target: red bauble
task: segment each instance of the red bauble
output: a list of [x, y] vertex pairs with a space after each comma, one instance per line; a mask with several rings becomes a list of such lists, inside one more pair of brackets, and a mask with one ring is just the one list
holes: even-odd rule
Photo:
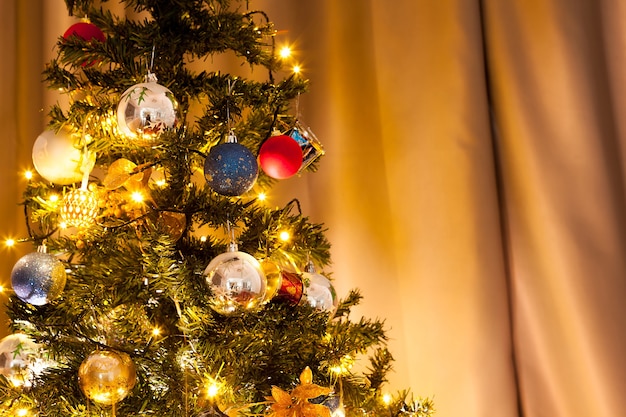
[[63, 39], [67, 39], [71, 36], [77, 36], [87, 41], [96, 40], [100, 42], [105, 42], [106, 39], [104, 33], [96, 26], [90, 23], [86, 22], [78, 22], [69, 27], [63, 35]]
[[[65, 32], [63, 36], [64, 40], [74, 36], [81, 38], [86, 41], [92, 42], [94, 41], [105, 42], [106, 39], [104, 34], [101, 29], [94, 25], [90, 23], [86, 22], [78, 22], [69, 27]], [[99, 61], [95, 60], [90, 62], [86, 61], [81, 64], [84, 67], [89, 67], [97, 63]]]
[[268, 138], [262, 145], [259, 152], [259, 162], [262, 169], [268, 176], [277, 179], [283, 179], [291, 177], [298, 172], [302, 164], [302, 151], [298, 143], [292, 137], [285, 135], [279, 135]]

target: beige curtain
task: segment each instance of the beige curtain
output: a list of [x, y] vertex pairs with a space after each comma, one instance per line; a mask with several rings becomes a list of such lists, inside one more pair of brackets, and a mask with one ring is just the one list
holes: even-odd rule
[[[434, 397], [440, 417], [613, 417], [626, 415], [626, 307], [626, 266], [621, 252], [626, 249], [624, 174], [626, 127], [626, 48], [626, 5], [616, 0], [396, 0], [252, 0], [249, 7], [265, 9], [281, 31], [277, 39], [294, 42], [306, 75], [312, 81], [311, 92], [300, 100], [301, 120], [312, 128], [328, 150], [317, 174], [281, 182], [276, 202], [297, 196], [311, 219], [326, 223], [333, 246], [333, 277], [340, 294], [358, 286], [366, 298], [356, 314], [386, 318], [392, 339], [390, 345], [397, 360], [389, 389], [411, 388], [416, 394]], [[60, 0], [4, 0], [0, 5], [2, 60], [0, 65], [2, 133], [5, 148], [0, 157], [3, 178], [0, 235], [23, 233], [23, 218], [17, 205], [22, 185], [17, 172], [29, 163], [31, 145], [46, 121], [41, 108], [58, 97], [42, 88], [39, 75], [57, 37], [71, 23]], [[17, 255], [2, 248], [4, 286]]]

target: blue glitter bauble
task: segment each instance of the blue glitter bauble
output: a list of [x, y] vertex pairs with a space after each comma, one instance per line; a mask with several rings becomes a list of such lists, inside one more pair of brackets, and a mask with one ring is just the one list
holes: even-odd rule
[[204, 170], [204, 174], [207, 182], [212, 189], [221, 195], [230, 196], [239, 196], [250, 190], [256, 181], [258, 173], [258, 168], [256, 158], [248, 148], [236, 142], [230, 143], [226, 142], [218, 145], [212, 148], [205, 161]]
[[27, 303], [38, 306], [43, 305], [58, 297], [64, 289], [66, 281], [66, 274], [64, 266], [57, 258], [50, 254], [42, 252], [35, 252], [26, 255], [19, 259], [13, 268], [11, 275], [12, 288], [19, 299]]

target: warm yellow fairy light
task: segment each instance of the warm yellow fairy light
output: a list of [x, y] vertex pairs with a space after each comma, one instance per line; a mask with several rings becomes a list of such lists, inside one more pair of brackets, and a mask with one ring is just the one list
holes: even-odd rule
[[0, 293], [4, 293], [5, 289], [4, 290], [4, 286], [0, 285]]
[[207, 240], [207, 236], [204, 236], [204, 235], [200, 237], [200, 241], [202, 242], [206, 242]]
[[343, 375], [348, 374], [354, 363], [354, 358], [350, 355], [345, 355], [345, 356], [341, 358], [340, 362], [336, 365], [331, 367], [330, 370], [337, 375]]
[[267, 197], [266, 193], [262, 192], [261, 192], [257, 195], [257, 199], [260, 201], [264, 201], [268, 198]]
[[387, 405], [391, 404], [392, 400], [392, 396], [388, 393], [385, 393], [382, 398], [383, 403], [386, 405]]
[[160, 180], [156, 180], [155, 183], [158, 187], [165, 187], [167, 185], [167, 181], [166, 183], [165, 179], [158, 179]]
[[279, 235], [279, 238], [283, 241], [288, 241], [291, 237], [290, 233], [287, 231], [281, 231]]
[[29, 415], [29, 410], [25, 408], [21, 408], [17, 410], [16, 411], [16, 415], [19, 417], [25, 417]]
[[298, 65], [294, 65], [292, 69], [293, 73], [298, 74], [301, 72], [301, 67]]
[[59, 201], [59, 195], [55, 194], [51, 194], [48, 199], [50, 203], [55, 203]]
[[152, 335], [155, 336], [155, 337], [160, 335], [161, 334], [161, 330], [157, 327], [156, 327], [152, 329]]
[[16, 241], [14, 239], [10, 238], [8, 238], [7, 240], [6, 238], [5, 245], [8, 247], [13, 247], [15, 245]]
[[139, 191], [135, 191], [131, 193], [131, 197], [132, 201], [138, 203], [142, 203], [144, 200], [144, 195]]
[[24, 172], [24, 176], [27, 180], [31, 180], [33, 177], [33, 172], [29, 170], [27, 170]]
[[62, 229], [67, 229], [68, 227], [68, 226], [67, 222], [60, 222], [59, 224], [59, 228]]
[[290, 47], [289, 46], [285, 46], [281, 48], [279, 52], [279, 56], [283, 59], [289, 58], [290, 57], [292, 52]]
[[220, 390], [219, 386], [215, 381], [211, 381], [207, 387], [207, 397], [209, 398], [213, 398], [217, 396]]

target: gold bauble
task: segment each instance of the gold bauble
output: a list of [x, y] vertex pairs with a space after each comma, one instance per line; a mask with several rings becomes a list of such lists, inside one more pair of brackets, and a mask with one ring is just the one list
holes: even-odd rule
[[90, 399], [98, 404], [107, 405], [115, 404], [125, 398], [136, 384], [136, 370], [134, 364], [128, 355], [122, 352], [110, 351], [95, 351], [88, 356], [80, 366], [78, 373], [79, 384], [84, 394]]

